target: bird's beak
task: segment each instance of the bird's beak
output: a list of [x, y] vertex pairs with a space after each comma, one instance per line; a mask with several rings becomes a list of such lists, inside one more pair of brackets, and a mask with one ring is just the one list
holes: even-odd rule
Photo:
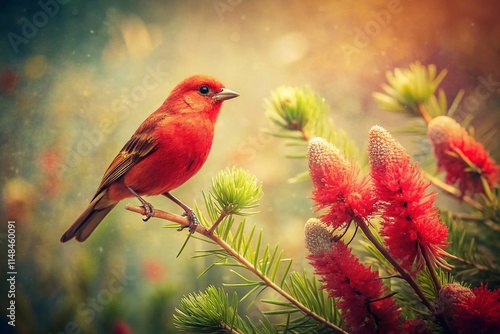
[[222, 90], [214, 95], [213, 98], [216, 101], [222, 101], [231, 99], [239, 96], [239, 94], [231, 90], [224, 88], [222, 88]]

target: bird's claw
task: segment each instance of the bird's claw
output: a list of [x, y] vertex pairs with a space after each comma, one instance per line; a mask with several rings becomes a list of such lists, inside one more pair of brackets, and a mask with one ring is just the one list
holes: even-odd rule
[[141, 219], [145, 222], [146, 222], [152, 217], [155, 215], [155, 210], [153, 206], [149, 203], [148, 202], [144, 202], [143, 205], [144, 210], [145, 208], [145, 214], [146, 218]]
[[188, 226], [184, 226], [178, 229], [178, 231], [181, 231], [186, 228], [189, 228], [189, 231], [191, 234], [195, 232], [197, 228], [197, 227], [200, 223], [199, 220], [196, 215], [192, 209], [189, 209], [181, 215], [184, 217], [187, 217], [189, 222], [189, 224]]

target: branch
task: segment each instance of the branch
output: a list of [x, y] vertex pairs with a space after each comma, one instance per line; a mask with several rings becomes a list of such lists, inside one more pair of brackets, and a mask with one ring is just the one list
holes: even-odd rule
[[[277, 285], [259, 270], [254, 267], [248, 260], [237, 252], [228, 244], [218, 236], [214, 234], [212, 229], [208, 229], [201, 225], [198, 225], [195, 232], [203, 235], [216, 243], [238, 262], [245, 266], [250, 271], [260, 278], [267, 286], [274, 290], [297, 308], [307, 316], [333, 329], [339, 333], [348, 334], [348, 332], [346, 332], [339, 327], [313, 312]], [[160, 210], [155, 209], [153, 217], [159, 218], [180, 224], [183, 227], [188, 227], [189, 223], [188, 218]], [[130, 211], [145, 215], [146, 213], [145, 209], [128, 203], [124, 208]]]
[[222, 329], [232, 334], [244, 334], [244, 333], [227, 325], [228, 324], [223, 324], [221, 325], [221, 329]]

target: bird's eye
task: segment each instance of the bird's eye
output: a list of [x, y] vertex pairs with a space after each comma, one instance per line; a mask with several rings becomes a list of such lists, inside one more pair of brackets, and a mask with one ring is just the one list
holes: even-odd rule
[[205, 85], [201, 85], [203, 86], [199, 87], [198, 91], [203, 95], [207, 95], [210, 91], [209, 87]]

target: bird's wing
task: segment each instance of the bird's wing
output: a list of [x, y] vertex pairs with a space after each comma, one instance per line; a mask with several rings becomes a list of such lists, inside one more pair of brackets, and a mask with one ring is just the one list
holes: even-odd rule
[[131, 138], [125, 145], [112, 162], [106, 171], [99, 187], [96, 193], [96, 196], [104, 189], [122, 176], [134, 166], [138, 162], [148, 155], [156, 150], [158, 146], [155, 140], [148, 131], [134, 134]]

